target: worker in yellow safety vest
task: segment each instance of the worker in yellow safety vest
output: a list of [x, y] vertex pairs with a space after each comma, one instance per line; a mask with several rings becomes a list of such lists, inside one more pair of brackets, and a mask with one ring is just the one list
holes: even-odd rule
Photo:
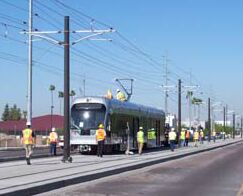
[[96, 130], [96, 140], [98, 144], [97, 149], [97, 156], [99, 157], [103, 157], [104, 142], [106, 137], [106, 133], [104, 129], [104, 125], [101, 123], [98, 128], [98, 130]]
[[171, 151], [174, 151], [175, 147], [175, 143], [176, 139], [177, 136], [174, 128], [171, 128], [171, 131], [169, 133], [169, 137], [170, 147]]
[[216, 142], [216, 132], [217, 131], [213, 130], [212, 135], [214, 143]]
[[154, 128], [150, 128], [152, 129], [149, 129], [147, 133], [148, 133], [148, 137], [147, 135], [148, 140], [152, 140], [156, 139], [156, 133]]
[[56, 148], [58, 140], [58, 134], [56, 132], [54, 127], [53, 126], [52, 130], [49, 135], [50, 147], [50, 155], [52, 155], [56, 156]]
[[126, 101], [126, 98], [123, 92], [120, 91], [120, 89], [117, 89], [117, 95], [116, 96], [118, 100], [122, 101]]
[[185, 147], [185, 130], [183, 127], [180, 134], [180, 140], [182, 148], [184, 145]]
[[107, 92], [106, 96], [105, 97], [109, 99], [112, 99], [113, 97], [111, 90], [109, 89]]
[[142, 153], [142, 151], [144, 143], [144, 136], [143, 127], [139, 127], [139, 131], [137, 133], [137, 137], [138, 151], [139, 155], [143, 154]]
[[194, 142], [194, 146], [197, 147], [198, 147], [199, 133], [197, 130], [195, 131], [194, 132], [193, 136]]
[[31, 165], [30, 160], [31, 156], [33, 152], [33, 146], [35, 142], [35, 137], [34, 133], [31, 128], [31, 124], [32, 123], [28, 122], [26, 124], [26, 129], [22, 130], [22, 142], [24, 145], [26, 153], [26, 159], [27, 165]]

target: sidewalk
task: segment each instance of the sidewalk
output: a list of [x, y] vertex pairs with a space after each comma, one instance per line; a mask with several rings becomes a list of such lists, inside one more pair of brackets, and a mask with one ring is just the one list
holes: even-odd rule
[[19, 195], [31, 195], [48, 191], [70, 185], [100, 178], [107, 176], [121, 173], [127, 171], [140, 168], [159, 163], [175, 159], [218, 148], [235, 143], [242, 142], [241, 139], [230, 139], [223, 141], [219, 140], [215, 143], [211, 142], [211, 143], [206, 142], [198, 147], [186, 147], [178, 149], [173, 152], [166, 150], [147, 153], [140, 156], [136, 154], [134, 155], [105, 155], [102, 159], [93, 155], [73, 155], [73, 163], [61, 163], [61, 157], [56, 157], [36, 159], [32, 159], [32, 165], [28, 166], [25, 161], [15, 161], [3, 163], [0, 163], [0, 194]]

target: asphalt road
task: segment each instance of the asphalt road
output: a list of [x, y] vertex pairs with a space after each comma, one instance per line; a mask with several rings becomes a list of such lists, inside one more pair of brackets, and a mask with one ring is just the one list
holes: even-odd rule
[[243, 195], [243, 143], [230, 146], [211, 151], [188, 157], [145, 168], [145, 169], [136, 170], [118, 175], [80, 184], [67, 187], [39, 195], [43, 195], [47, 196], [54, 195], [59, 196], [64, 195], [73, 196], [76, 195], [93, 196], [107, 195], [105, 196], [122, 195], [127, 195], [132, 196], [141, 195], [158, 196], [156, 195], [169, 196], [174, 196], [178, 195], [189, 196], [238, 196]]

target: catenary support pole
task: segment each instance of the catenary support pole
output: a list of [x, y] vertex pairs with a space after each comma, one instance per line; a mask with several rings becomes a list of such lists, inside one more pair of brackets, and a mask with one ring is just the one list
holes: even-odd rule
[[64, 21], [64, 155], [63, 160], [65, 161], [69, 159], [70, 157], [70, 110], [70, 102], [69, 98], [70, 84], [70, 59], [69, 61], [70, 55], [70, 44], [69, 37], [70, 39], [69, 26], [69, 16], [65, 16]]
[[232, 134], [234, 140], [235, 138], [235, 113], [233, 113], [233, 131], [232, 129], [233, 133]]
[[33, 19], [33, 11], [32, 0], [29, 0], [29, 17], [28, 32], [29, 30], [28, 39], [28, 86], [27, 103], [27, 121], [30, 125], [31, 124], [32, 118], [32, 36], [31, 31], [32, 33]]
[[226, 121], [226, 109], [224, 106], [223, 111], [223, 128], [224, 134], [226, 131], [226, 123], [225, 125]]
[[210, 98], [208, 98], [208, 140], [210, 143], [211, 139], [211, 113], [210, 115], [211, 111], [210, 108], [211, 110], [210, 102]]
[[243, 119], [241, 115], [241, 117], [241, 139], [242, 137], [242, 129]]
[[228, 125], [228, 121], [227, 123], [228, 119], [228, 105], [226, 104], [225, 114], [226, 124], [226, 128]]
[[177, 137], [178, 141], [178, 143], [180, 147], [180, 143], [179, 140], [180, 142], [181, 127], [181, 81], [179, 78], [178, 83], [178, 139]]

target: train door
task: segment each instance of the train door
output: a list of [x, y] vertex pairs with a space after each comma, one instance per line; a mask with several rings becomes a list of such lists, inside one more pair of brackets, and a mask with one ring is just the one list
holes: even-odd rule
[[160, 138], [161, 134], [160, 125], [160, 121], [158, 120], [156, 120], [156, 132], [157, 138], [156, 136], [157, 141], [156, 139], [156, 145], [159, 146], [161, 145], [160, 140], [161, 136]]
[[137, 148], [136, 136], [139, 129], [139, 118], [133, 118], [133, 128], [132, 132], [133, 144], [132, 142], [133, 148]]
[[110, 144], [111, 142], [111, 116], [109, 115], [107, 115], [106, 120], [106, 124], [105, 122], [106, 130], [105, 128], [106, 132], [106, 142]]

